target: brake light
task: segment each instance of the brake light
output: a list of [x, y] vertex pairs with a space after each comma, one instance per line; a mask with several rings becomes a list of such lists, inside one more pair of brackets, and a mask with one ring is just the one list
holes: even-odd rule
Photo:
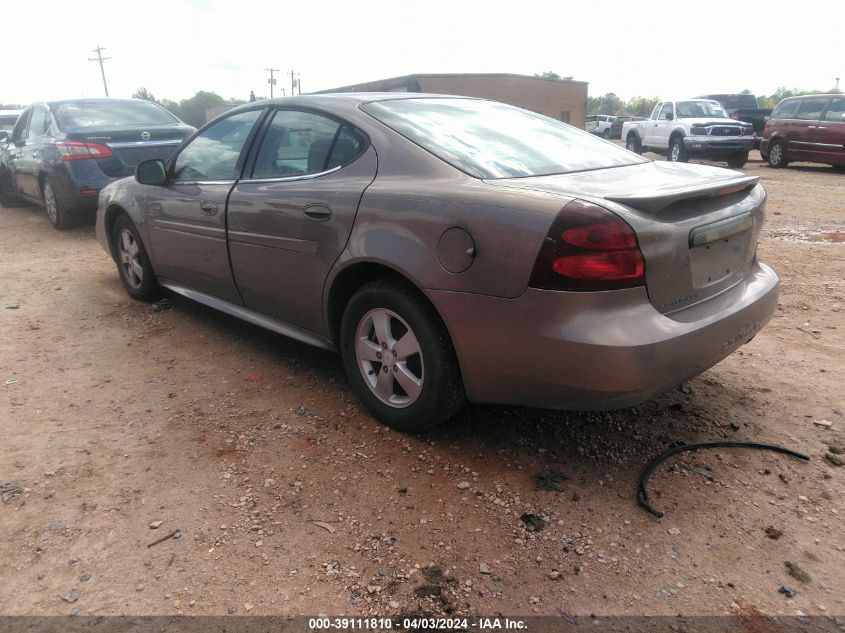
[[60, 153], [62, 161], [103, 158], [109, 158], [113, 155], [111, 149], [105, 145], [75, 141], [65, 141], [63, 142], [57, 142], [56, 146]]
[[619, 289], [643, 286], [645, 263], [634, 231], [626, 222], [605, 208], [582, 200], [574, 200], [561, 210], [544, 241], [536, 260], [529, 285], [535, 288], [572, 291], [595, 291]]

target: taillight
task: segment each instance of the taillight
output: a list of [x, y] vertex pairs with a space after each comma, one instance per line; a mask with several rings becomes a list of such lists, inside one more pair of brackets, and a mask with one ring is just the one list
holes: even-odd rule
[[61, 160], [64, 161], [88, 159], [107, 158], [112, 157], [112, 152], [110, 148], [105, 145], [75, 141], [64, 141], [62, 142], [57, 142], [56, 146], [61, 155]]
[[634, 231], [626, 222], [605, 208], [582, 200], [573, 200], [561, 210], [546, 237], [536, 260], [529, 285], [534, 288], [571, 291], [596, 291], [629, 288], [644, 285], [645, 263]]

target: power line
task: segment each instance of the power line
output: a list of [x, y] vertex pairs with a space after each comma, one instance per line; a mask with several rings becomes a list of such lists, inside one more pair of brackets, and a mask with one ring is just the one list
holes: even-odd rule
[[100, 68], [105, 92], [105, 96], [108, 97], [108, 91], [104, 69], [103, 62], [107, 60], [112, 59], [111, 57], [102, 57], [102, 53], [105, 49], [105, 47], [100, 47], [99, 45], [91, 52], [97, 52], [97, 58], [88, 58], [89, 61], [98, 61]]
[[274, 87], [276, 84], [276, 80], [274, 76], [274, 72], [279, 72], [279, 69], [272, 68], [265, 68], [264, 70], [270, 72], [270, 77], [267, 82], [270, 84], [270, 97], [273, 98], [274, 94]]

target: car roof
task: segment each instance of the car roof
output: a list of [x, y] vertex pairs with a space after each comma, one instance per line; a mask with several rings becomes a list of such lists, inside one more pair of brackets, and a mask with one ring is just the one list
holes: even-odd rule
[[822, 94], [815, 94], [795, 95], [788, 97], [783, 98], [782, 101], [799, 99], [806, 98], [817, 98], [840, 97], [845, 97], [845, 94], [841, 93], [824, 93]]
[[115, 103], [138, 102], [143, 102], [152, 103], [161, 107], [160, 105], [143, 99], [129, 98], [121, 98], [102, 97], [98, 98], [79, 98], [55, 100], [44, 102], [50, 107], [68, 104], [99, 103]]

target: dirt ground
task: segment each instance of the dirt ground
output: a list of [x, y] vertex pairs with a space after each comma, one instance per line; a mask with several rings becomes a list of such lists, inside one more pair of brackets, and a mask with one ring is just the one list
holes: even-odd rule
[[[757, 159], [744, 170], [761, 178], [769, 193], [768, 222], [758, 252], [782, 277], [782, 297], [773, 320], [751, 343], [681, 389], [633, 410], [580, 414], [473, 405], [455, 421], [421, 436], [406, 436], [386, 429], [361, 412], [345, 381], [339, 359], [243, 323], [176, 296], [171, 310], [158, 312], [127, 297], [90, 227], [62, 233], [51, 228], [43, 211], [32, 207], [0, 209], [0, 478], [24, 489], [0, 506], [0, 614], [568, 614], [729, 614], [751, 609], [766, 614], [845, 614], [845, 454], [845, 243], [845, 175], [819, 165], [772, 170]], [[636, 478], [645, 461], [670, 445], [714, 439], [747, 439], [777, 443], [810, 455], [810, 464], [768, 452], [729, 449], [688, 454], [665, 462], [652, 479], [651, 496], [666, 516], [658, 520], [636, 506]], [[566, 474], [559, 492], [535, 489], [534, 475], [550, 468]], [[180, 537], [149, 546], [178, 529]], [[792, 598], [778, 591], [783, 585], [796, 591]]]

